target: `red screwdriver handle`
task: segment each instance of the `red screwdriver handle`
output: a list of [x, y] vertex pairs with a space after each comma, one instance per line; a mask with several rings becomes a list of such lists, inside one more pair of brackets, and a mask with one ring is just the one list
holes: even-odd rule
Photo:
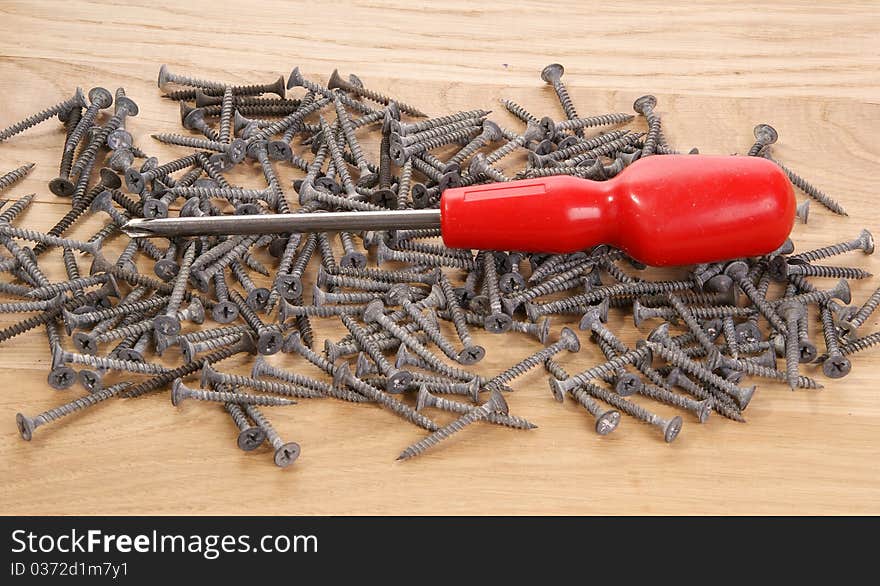
[[790, 181], [777, 165], [760, 157], [730, 156], [669, 155], [641, 158], [611, 180], [599, 182], [562, 175], [543, 178], [447, 189], [441, 197], [441, 225], [444, 243], [449, 247], [532, 252], [568, 253], [583, 250], [602, 243], [618, 247], [637, 260], [652, 266], [685, 265], [767, 254], [782, 245], [793, 227], [796, 203]]

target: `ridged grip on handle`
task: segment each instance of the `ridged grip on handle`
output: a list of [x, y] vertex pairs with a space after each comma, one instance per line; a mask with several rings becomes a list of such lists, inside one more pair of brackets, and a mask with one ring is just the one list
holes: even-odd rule
[[669, 155], [640, 159], [611, 180], [596, 182], [571, 176], [556, 176], [529, 180], [447, 189], [441, 199], [442, 233], [448, 247], [564, 253], [582, 250], [602, 243], [614, 245], [639, 261], [655, 266], [693, 264], [770, 253], [786, 240], [794, 223], [796, 201], [789, 179], [775, 164], [757, 157], [725, 156]]

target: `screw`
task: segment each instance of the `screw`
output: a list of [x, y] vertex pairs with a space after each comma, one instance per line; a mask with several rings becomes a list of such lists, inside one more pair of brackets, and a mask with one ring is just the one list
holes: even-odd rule
[[29, 163], [13, 170], [1, 176], [0, 177], [0, 192], [4, 191], [28, 175], [35, 165], [35, 163]]
[[756, 141], [748, 152], [748, 156], [757, 156], [767, 147], [777, 142], [778, 138], [778, 133], [773, 127], [768, 124], [759, 124], [754, 127], [754, 134]]
[[[419, 389], [417, 401], [417, 411], [427, 407], [433, 407], [442, 410], [462, 414], [470, 412], [472, 408], [463, 403], [451, 400], [431, 394], [423, 384]], [[491, 423], [498, 424], [517, 429], [524, 429], [524, 430], [537, 428], [536, 425], [523, 418], [515, 416], [506, 415], [493, 411], [487, 415], [485, 420]]]
[[220, 391], [208, 391], [186, 387], [180, 378], [174, 380], [171, 398], [172, 404], [176, 406], [185, 399], [190, 398], [202, 401], [208, 401], [228, 403], [233, 403], [241, 405], [282, 406], [297, 404], [296, 402], [285, 398], [262, 395], [255, 395], [238, 392]]
[[488, 401], [479, 407], [473, 408], [456, 420], [449, 424], [436, 430], [435, 432], [418, 442], [409, 446], [398, 456], [397, 460], [406, 460], [424, 453], [424, 451], [476, 421], [487, 418], [490, 413], [498, 413], [504, 415], [509, 413], [508, 405], [499, 391], [493, 390]]
[[352, 402], [363, 402], [368, 401], [364, 396], [340, 387], [336, 384], [332, 385], [300, 374], [272, 366], [266, 361], [262, 355], [258, 355], [251, 370], [251, 375], [255, 381], [258, 376], [269, 376], [291, 384], [315, 390], [323, 395], [333, 397]]
[[185, 249], [178, 273], [174, 280], [173, 287], [168, 300], [164, 315], [158, 316], [154, 319], [154, 327], [157, 334], [168, 335], [176, 335], [180, 330], [180, 322], [176, 315], [184, 296], [190, 275], [190, 271], [196, 254], [196, 241], [191, 241]]
[[124, 382], [74, 400], [70, 402], [39, 414], [33, 417], [29, 417], [21, 413], [17, 413], [16, 422], [19, 433], [24, 440], [30, 441], [35, 430], [41, 426], [91, 406], [117, 395], [121, 391], [127, 388], [132, 383]]
[[634, 102], [633, 107], [634, 111], [644, 116], [648, 122], [648, 131], [642, 151], [642, 156], [649, 156], [655, 154], [657, 144], [661, 142], [660, 137], [660, 119], [654, 111], [657, 101], [656, 97], [652, 95], [643, 95]]
[[676, 416], [670, 419], [665, 419], [619, 396], [588, 382], [580, 386], [589, 394], [607, 403], [625, 413], [637, 419], [655, 426], [663, 432], [664, 440], [669, 444], [677, 438], [681, 430], [683, 423], [681, 416]]
[[377, 345], [357, 323], [354, 319], [347, 315], [341, 313], [340, 319], [345, 327], [349, 330], [360, 348], [366, 352], [374, 361], [382, 374], [387, 377], [386, 391], [392, 393], [402, 393], [412, 381], [412, 374], [405, 370], [400, 370], [391, 365], [386, 359]]
[[773, 158], [765, 151], [762, 156], [773, 162], [782, 169], [789, 178], [793, 185], [834, 213], [839, 215], [848, 216], [848, 214], [840, 204], [822, 191], [817, 188], [783, 164]]
[[240, 449], [244, 451], [252, 451], [259, 447], [266, 439], [266, 435], [264, 430], [258, 426], [251, 424], [242, 408], [238, 404], [226, 402], [224, 407], [240, 431], [237, 440], [237, 444]]
[[[420, 117], [426, 117], [426, 114], [414, 107], [385, 95], [352, 83], [343, 79], [335, 68], [329, 79], [327, 87], [330, 89], [338, 89], [364, 97], [370, 100], [385, 105], [389, 105], [392, 101], [400, 111], [405, 112], [413, 116]], [[291, 74], [288, 84], [289, 89], [293, 81], [295, 81], [298, 74], [298, 67]]]
[[438, 425], [431, 420], [400, 401], [386, 394], [356, 377], [352, 374], [348, 363], [343, 363], [338, 368], [338, 378], [355, 391], [367, 397], [383, 407], [387, 408], [400, 417], [418, 426], [431, 431], [438, 429]]
[[489, 380], [485, 387], [490, 389], [495, 388], [521, 376], [533, 368], [543, 363], [549, 358], [564, 350], [571, 352], [578, 352], [580, 349], [580, 342], [574, 331], [569, 328], [565, 327], [561, 331], [560, 338], [557, 342], [546, 347], [541, 350], [530, 355]]
[[843, 242], [798, 254], [789, 256], [789, 260], [795, 260], [810, 262], [856, 250], [861, 250], [867, 255], [873, 254], [874, 250], [874, 242], [872, 234], [866, 229], [863, 229], [856, 238], [850, 241]]
[[57, 104], [39, 112], [27, 118], [0, 131], [0, 142], [1, 142], [57, 115], [64, 115], [64, 113], [74, 108], [78, 107], [82, 108], [86, 107], [85, 98], [81, 88], [77, 88], [73, 96]]
[[[569, 120], [578, 118], [576, 109], [564, 83], [560, 80], [564, 72], [564, 67], [560, 64], [554, 63], [547, 66], [542, 70], [541, 75], [542, 80], [552, 85], [556, 93], [565, 114]], [[583, 137], [583, 132], [582, 128], [574, 128], [576, 136]]]
[[274, 459], [276, 466], [284, 468], [290, 466], [299, 456], [301, 452], [301, 448], [299, 444], [295, 442], [284, 442], [269, 421], [255, 406], [249, 405], [244, 407], [245, 411], [258, 426], [264, 431], [266, 438], [275, 450]]

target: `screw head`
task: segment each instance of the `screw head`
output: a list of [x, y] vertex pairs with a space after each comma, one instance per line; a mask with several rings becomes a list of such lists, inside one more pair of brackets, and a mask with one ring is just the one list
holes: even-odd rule
[[559, 380], [553, 377], [549, 377], [549, 385], [552, 393], [555, 399], [559, 402], [563, 402], [565, 395], [565, 390], [562, 385], [562, 381]]
[[762, 123], [755, 126], [753, 130], [753, 134], [757, 140], [767, 145], [776, 143], [778, 139], [778, 133], [771, 125]]
[[146, 199], [143, 203], [143, 215], [147, 218], [166, 218], [168, 215], [168, 206], [160, 199], [153, 197]]
[[158, 333], [167, 336], [176, 335], [180, 332], [181, 326], [180, 322], [176, 316], [161, 315], [154, 318], [154, 330]]
[[271, 293], [267, 288], [258, 287], [249, 292], [247, 296], [246, 303], [256, 311], [263, 311], [266, 307]]
[[743, 261], [733, 261], [726, 265], [723, 273], [729, 276], [736, 281], [746, 276], [749, 269], [747, 264]]
[[421, 411], [424, 407], [433, 405], [433, 397], [425, 387], [421, 386], [419, 389], [417, 397], [416, 408], [415, 406], [416, 411]]
[[91, 393], [99, 391], [102, 387], [102, 374], [98, 371], [87, 369], [83, 369], [78, 374], [81, 385]]
[[89, 101], [94, 105], [102, 109], [108, 108], [113, 102], [113, 95], [106, 89], [102, 87], [94, 87], [88, 92]]
[[270, 159], [284, 161], [290, 160], [292, 156], [292, 150], [289, 144], [282, 140], [272, 140], [267, 145], [267, 152]]
[[212, 316], [215, 321], [222, 324], [230, 323], [236, 320], [239, 315], [239, 309], [236, 304], [228, 300], [216, 303], [212, 309]]
[[137, 104], [129, 97], [123, 96], [117, 100], [116, 105], [115, 112], [118, 113], [123, 110], [127, 112], [127, 116], [136, 117], [139, 113], [139, 108]]
[[49, 182], [48, 187], [53, 194], [60, 197], [71, 197], [75, 191], [75, 186], [69, 179], [62, 177], [57, 177]]
[[171, 401], [173, 406], [177, 406], [182, 401], [186, 398], [186, 389], [181, 379], [178, 378], [173, 381], [171, 397]]
[[635, 112], [645, 115], [644, 114], [647, 110], [652, 109], [656, 106], [657, 102], [656, 96], [648, 94], [649, 95], [644, 95], [636, 99], [633, 104], [633, 108]]
[[66, 389], [73, 385], [77, 377], [76, 371], [66, 365], [62, 365], [52, 369], [47, 378], [48, 383], [53, 389], [60, 390]]
[[294, 67], [289, 76], [287, 84], [285, 89], [290, 89], [294, 87], [299, 87], [303, 85], [304, 79], [298, 67]]
[[257, 342], [257, 350], [259, 354], [266, 355], [271, 355], [280, 351], [284, 344], [284, 340], [282, 334], [276, 331], [266, 331], [259, 335]]
[[681, 416], [676, 416], [669, 420], [664, 428], [664, 439], [666, 443], [670, 443], [677, 438], [681, 430], [683, 423]]
[[629, 396], [638, 392], [645, 386], [638, 376], [632, 373], [623, 373], [617, 377], [614, 389], [621, 396]]
[[412, 373], [404, 370], [396, 370], [387, 377], [386, 386], [386, 391], [393, 394], [397, 394], [402, 393], [407, 390], [408, 386], [412, 383], [413, 377]]
[[541, 75], [541, 79], [547, 83], [553, 83], [559, 81], [564, 73], [564, 67], [558, 63], [551, 63], [543, 68]]
[[274, 461], [276, 466], [284, 468], [290, 466], [299, 456], [301, 452], [301, 448], [299, 444], [295, 442], [288, 442], [277, 449], [274, 455]]
[[849, 374], [851, 367], [851, 362], [844, 356], [838, 355], [836, 356], [829, 356], [822, 364], [823, 373], [830, 378], [834, 379], [841, 378]]
[[384, 305], [381, 300], [376, 299], [368, 304], [363, 313], [363, 320], [367, 323], [371, 323], [377, 320], [384, 312]]
[[484, 328], [491, 333], [499, 334], [510, 330], [512, 323], [512, 318], [508, 315], [504, 313], [493, 313], [485, 317], [484, 322]]
[[482, 346], [476, 345], [472, 345], [464, 348], [458, 355], [456, 361], [463, 365], [471, 365], [481, 361], [485, 356], [485, 350]]
[[16, 418], [16, 422], [17, 428], [21, 436], [24, 440], [29, 441], [32, 439], [33, 431], [35, 430], [36, 426], [33, 419], [21, 413], [17, 413]]
[[487, 404], [492, 411], [498, 413], [505, 415], [509, 414], [509, 408], [507, 403], [500, 391], [496, 390], [492, 390]]
[[560, 339], [559, 341], [562, 345], [562, 347], [570, 352], [578, 352], [580, 349], [580, 342], [578, 336], [571, 328], [563, 327], [560, 334]]
[[874, 250], [874, 240], [872, 235], [870, 231], [864, 228], [860, 233], [859, 238], [863, 244], [862, 249], [865, 254], [873, 254]]
[[522, 290], [527, 287], [527, 283], [520, 273], [509, 272], [499, 276], [499, 289], [506, 294], [514, 293]]
[[74, 345], [80, 353], [94, 355], [97, 353], [97, 343], [94, 336], [86, 332], [75, 332], [72, 337]]
[[231, 163], [237, 164], [243, 161], [247, 155], [248, 145], [245, 141], [239, 138], [237, 138], [230, 143], [227, 155]]
[[342, 78], [337, 69], [334, 69], [329, 78], [327, 85], [328, 89], [346, 89], [350, 87], [350, 85], [347, 81]]
[[801, 340], [798, 345], [799, 353], [799, 363], [809, 363], [815, 360], [818, 355], [817, 347], [808, 340]]
[[596, 433], [600, 435], [607, 435], [617, 428], [621, 419], [621, 414], [615, 410], [607, 411], [597, 418], [595, 428]]
[[161, 89], [170, 82], [169, 77], [170, 77], [166, 64], [161, 65], [158, 75], [157, 85]]
[[265, 431], [261, 428], [257, 426], [253, 426], [245, 429], [240, 432], [237, 439], [237, 444], [240, 449], [244, 451], [251, 451], [259, 447], [265, 441], [266, 437]]
[[737, 340], [741, 343], [750, 343], [760, 341], [763, 339], [763, 335], [760, 329], [755, 323], [747, 321], [736, 325], [735, 330]]
[[154, 264], [154, 272], [158, 278], [166, 282], [172, 280], [179, 272], [180, 266], [176, 261], [168, 259], [161, 259]]
[[284, 275], [279, 275], [276, 280], [275, 289], [281, 297], [288, 301], [293, 302], [301, 296], [303, 291], [302, 284], [302, 280], [299, 276], [291, 274], [286, 274]]

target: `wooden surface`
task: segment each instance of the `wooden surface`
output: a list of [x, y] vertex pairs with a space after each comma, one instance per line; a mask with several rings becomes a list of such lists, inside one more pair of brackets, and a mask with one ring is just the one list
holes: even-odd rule
[[[554, 94], [537, 76], [547, 62], [563, 62], [570, 93], [582, 114], [629, 110], [635, 96], [656, 93], [666, 133], [673, 146], [723, 154], [747, 151], [756, 122], [772, 122], [782, 137], [773, 153], [840, 201], [852, 215], [841, 219], [814, 205], [808, 226], [798, 225], [793, 236], [799, 251], [853, 237], [864, 226], [880, 236], [877, 216], [879, 21], [874, 3], [714, 3], [702, 8], [689, 3], [492, 3], [333, 2], [325, 8], [271, 1], [245, 4], [152, 2], [132, 5], [76, 1], [0, 3], [4, 33], [0, 39], [0, 127], [69, 95], [75, 86], [124, 86], [142, 110], [128, 125], [140, 146], [166, 161], [181, 150], [156, 146], [148, 134], [179, 129], [176, 105], [160, 98], [154, 79], [162, 62], [173, 71], [237, 82], [268, 81], [298, 65], [309, 78], [325, 79], [335, 66], [434, 114], [475, 107], [496, 108], [498, 97], [512, 97], [540, 115], [561, 116]], [[114, 400], [37, 431], [31, 443], [20, 440], [13, 419], [18, 410], [33, 415], [84, 393], [80, 387], [58, 393], [45, 384], [49, 358], [42, 328], [2, 344], [0, 359], [0, 514], [299, 514], [868, 513], [880, 513], [880, 413], [877, 371], [880, 353], [857, 355], [851, 376], [831, 382], [811, 367], [804, 370], [826, 383], [824, 391], [795, 391], [762, 381], [742, 425], [714, 416], [703, 426], [687, 415], [679, 441], [665, 445], [655, 429], [626, 418], [614, 434], [599, 438], [592, 430], [592, 418], [571, 402], [556, 404], [541, 370], [515, 381], [510, 410], [539, 424], [539, 430], [521, 432], [477, 424], [421, 458], [403, 463], [394, 460], [401, 449], [425, 434], [378, 408], [323, 399], [266, 411], [284, 438], [301, 443], [303, 456], [288, 470], [275, 469], [268, 448], [245, 455], [235, 447], [233, 425], [218, 406], [192, 403], [171, 407], [167, 391], [137, 400]], [[0, 171], [33, 161], [38, 165], [31, 177], [3, 195], [5, 199], [36, 191], [38, 200], [18, 223], [48, 229], [70, 206], [47, 191], [46, 183], [56, 175], [64, 130], [54, 121], [0, 145]], [[489, 354], [476, 371], [491, 375], [539, 347], [523, 336], [499, 337], [478, 333]], [[571, 372], [598, 362], [599, 350], [583, 336], [583, 351], [560, 358]], [[880, 273], [880, 259], [853, 253], [839, 261]], [[618, 313], [610, 323], [629, 342], [640, 334]], [[877, 283], [854, 283], [854, 302], [861, 303]], [[259, 186], [257, 169], [237, 171], [235, 180]], [[62, 277], [58, 253], [45, 263], [52, 279]], [[85, 238], [103, 220], [92, 219], [72, 233]], [[303, 361], [278, 355], [271, 362], [297, 369]], [[339, 329], [320, 323], [317, 337], [339, 336]], [[510, 128], [520, 128], [504, 111], [492, 117]], [[301, 173], [279, 165], [286, 185]], [[248, 360], [235, 358], [222, 367], [247, 366]], [[863, 329], [877, 330], [878, 314]], [[6, 315], [3, 326], [21, 318]]]

